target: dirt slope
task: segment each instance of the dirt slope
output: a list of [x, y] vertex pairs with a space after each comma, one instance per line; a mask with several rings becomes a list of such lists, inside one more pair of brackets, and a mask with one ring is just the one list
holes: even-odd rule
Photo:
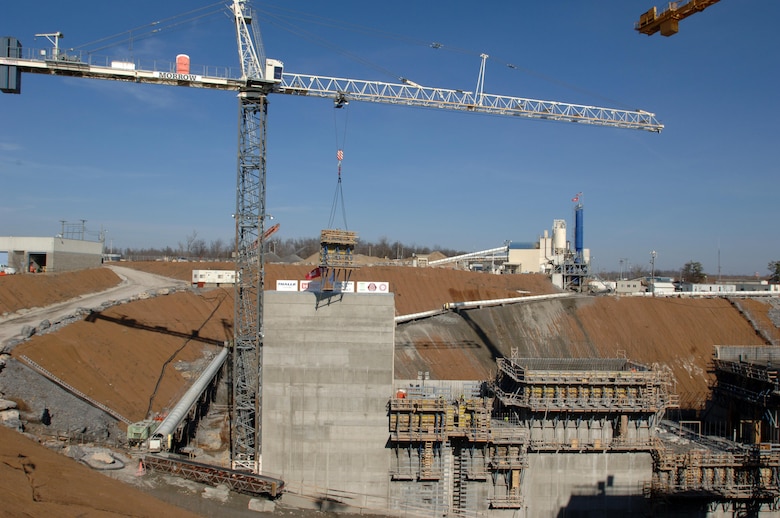
[[232, 336], [233, 305], [232, 290], [217, 289], [197, 294], [182, 292], [153, 298], [110, 308], [100, 313], [95, 313], [83, 321], [74, 323], [55, 333], [38, 336], [17, 346], [12, 353], [15, 358], [26, 356], [76, 388], [133, 421], [145, 419], [150, 405], [152, 413], [162, 412], [186, 390], [188, 376], [202, 369], [222, 344]]
[[197, 515], [165, 503], [138, 490], [106, 476], [50, 450], [11, 430], [0, 426], [0, 497], [3, 503], [0, 515], [9, 517], [76, 518], [148, 517], [163, 516], [170, 518], [195, 518]]
[[[350, 278], [354, 281], [388, 281], [396, 300], [396, 316], [438, 309], [447, 302], [519, 297], [524, 291], [535, 295], [558, 292], [545, 276], [536, 274], [518, 275], [496, 275], [440, 268], [424, 268], [381, 266], [365, 266], [354, 270]], [[192, 280], [192, 269], [233, 269], [233, 263], [201, 263], [129, 262], [122, 265], [183, 280]], [[266, 268], [265, 287], [270, 290], [275, 289], [277, 280], [301, 280], [313, 269], [312, 265], [267, 264]]]
[[[708, 371], [714, 345], [761, 345], [773, 340], [780, 342], [780, 332], [767, 315], [772, 306], [757, 300], [742, 300], [733, 304], [725, 299], [579, 297], [579, 299], [465, 311], [398, 327], [396, 334], [396, 378], [414, 378], [421, 369], [440, 379], [489, 379], [493, 376], [495, 357], [508, 356], [515, 347], [521, 355], [541, 357], [614, 357], [621, 354], [640, 362], [667, 364], [676, 374], [682, 398], [697, 402], [706, 396], [710, 378]], [[232, 337], [232, 287], [164, 296], [115, 307], [54, 334], [36, 337], [14, 349], [15, 357], [24, 354], [132, 420], [143, 419], [150, 404], [154, 412], [162, 411], [181, 392], [188, 370], [175, 367], [205, 361], [223, 341]], [[388, 281], [396, 298], [396, 314], [401, 315], [441, 308], [444, 302], [517, 297], [519, 290], [539, 294], [556, 291], [541, 275], [496, 275], [432, 268], [373, 266], [359, 268], [352, 273], [352, 280]], [[122, 264], [184, 281], [191, 278], [192, 269], [230, 269], [231, 263], [173, 263], [151, 262]], [[303, 279], [312, 265], [267, 265], [266, 288], [273, 289], [277, 279]], [[111, 279], [100, 269], [74, 273], [70, 292], [100, 284], [86, 278]], [[33, 306], [47, 304], [48, 290], [24, 290], [39, 295], [28, 299]], [[39, 283], [43, 277], [25, 275], [13, 278], [22, 287], [25, 281]], [[63, 292], [66, 275], [51, 277]], [[749, 319], [762, 329], [762, 335], [757, 334]]]
[[[699, 408], [707, 398], [713, 377], [708, 373], [715, 345], [767, 345], [750, 323], [727, 299], [577, 297], [570, 299], [464, 311], [397, 327], [396, 331], [395, 378], [415, 378], [418, 370], [428, 370], [434, 379], [491, 379], [495, 372], [495, 358], [511, 355], [514, 348], [520, 357], [548, 357], [611, 358], [622, 356], [647, 364], [657, 363], [670, 367], [677, 380], [677, 391], [686, 408]], [[771, 306], [757, 302], [753, 310], [763, 316]]]
[[74, 298], [82, 294], [102, 291], [120, 283], [119, 277], [107, 268], [96, 268], [78, 271], [36, 275], [22, 274], [7, 276], [0, 276], [0, 315], [17, 311], [24, 308], [40, 307], [54, 304]]

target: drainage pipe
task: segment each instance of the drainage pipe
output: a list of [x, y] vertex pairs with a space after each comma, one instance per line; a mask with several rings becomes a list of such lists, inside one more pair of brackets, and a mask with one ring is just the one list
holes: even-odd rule
[[578, 295], [574, 293], [559, 293], [553, 294], [497, 299], [476, 301], [456, 302], [445, 303], [442, 307], [446, 310], [451, 310], [476, 308], [494, 306], [518, 303], [556, 299], [561, 298], [568, 298]]
[[218, 371], [222, 366], [227, 356], [228, 352], [228, 348], [223, 348], [217, 356], [212, 361], [176, 405], [168, 414], [153, 434], [154, 438], [162, 439], [173, 433], [173, 432], [185, 418], [190, 410], [210, 383]]

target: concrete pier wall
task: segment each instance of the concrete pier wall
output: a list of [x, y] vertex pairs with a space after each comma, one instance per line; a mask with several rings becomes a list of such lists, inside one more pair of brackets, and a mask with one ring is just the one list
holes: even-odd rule
[[523, 481], [526, 516], [545, 517], [598, 515], [605, 516], [612, 514], [623, 516], [631, 512], [648, 512], [648, 501], [643, 498], [643, 485], [652, 479], [652, 459], [650, 453], [637, 453], [528, 453], [528, 465]]
[[340, 502], [353, 507], [380, 509], [388, 505], [389, 465], [387, 404], [393, 389], [394, 333], [394, 299], [392, 294], [324, 294], [308, 292], [270, 292], [265, 293], [264, 317], [265, 335], [263, 358], [262, 471], [284, 479], [288, 488], [334, 502], [327, 508], [338, 509]]

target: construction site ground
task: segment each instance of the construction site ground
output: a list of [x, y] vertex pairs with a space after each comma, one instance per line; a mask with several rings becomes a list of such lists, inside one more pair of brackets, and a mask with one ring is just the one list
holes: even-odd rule
[[[6, 367], [0, 371], [0, 398], [17, 404], [25, 429], [51, 441], [80, 417], [66, 408], [50, 409], [50, 424], [42, 423], [35, 390], [46, 390], [46, 385], [31, 381], [34, 373], [22, 363], [29, 358], [59, 378], [133, 422], [167, 411], [223, 343], [232, 337], [233, 287], [195, 288], [189, 285], [193, 269], [233, 269], [233, 263], [155, 262], [127, 263], [113, 270], [106, 267], [70, 273], [0, 277], [0, 331]], [[635, 361], [668, 366], [674, 373], [683, 404], [695, 407], [705, 402], [713, 375], [709, 372], [714, 345], [780, 345], [780, 331], [772, 319], [777, 312], [776, 302], [756, 299], [707, 299], [583, 296], [561, 301], [460, 311], [399, 325], [396, 331], [395, 379], [412, 379], [423, 369], [434, 379], [490, 379], [495, 373], [495, 358], [516, 352], [521, 356], [548, 357], [614, 357], [622, 354]], [[97, 473], [9, 429], [0, 426], [1, 488], [7, 510], [23, 509], [31, 516], [150, 516], [162, 510], [147, 494]], [[500, 299], [558, 292], [543, 275], [494, 275], [441, 268], [367, 266], [354, 270], [351, 280], [388, 281], [396, 301], [396, 316], [440, 309], [447, 302]], [[47, 314], [36, 308], [55, 307], [88, 294], [117, 288], [127, 267], [163, 277], [172, 288], [153, 287], [124, 299], [108, 298], [78, 311], [79, 317], [63, 326], [52, 320], [40, 326]], [[277, 279], [303, 279], [313, 265], [267, 264], [265, 288], [274, 289]], [[25, 332], [8, 337], [1, 332], [31, 315], [41, 320], [23, 326]], [[169, 516], [190, 516], [186, 511], [164, 509]]]

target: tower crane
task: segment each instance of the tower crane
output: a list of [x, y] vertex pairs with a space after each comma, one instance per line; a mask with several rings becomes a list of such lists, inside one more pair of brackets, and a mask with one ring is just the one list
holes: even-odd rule
[[658, 14], [655, 6], [640, 16], [639, 20], [635, 25], [636, 30], [648, 36], [660, 31], [661, 35], [666, 36], [672, 36], [678, 32], [679, 21], [691, 15], [701, 11], [718, 2], [720, 0], [688, 0], [684, 2], [670, 2], [665, 10]]
[[196, 74], [176, 68], [137, 69], [133, 62], [99, 62], [91, 57], [86, 61], [64, 54], [58, 47], [54, 53], [23, 55], [21, 44], [14, 38], [0, 38], [0, 90], [7, 93], [21, 93], [21, 73], [32, 73], [222, 90], [238, 92], [239, 112], [239, 130], [235, 224], [236, 272], [234, 326], [232, 353], [231, 461], [233, 468], [259, 473], [261, 469], [262, 404], [264, 252], [266, 209], [266, 144], [267, 98], [270, 93], [327, 98], [343, 104], [351, 100], [499, 115], [658, 132], [664, 129], [652, 113], [641, 110], [625, 110], [491, 94], [483, 92], [486, 54], [482, 56], [479, 78], [474, 92], [422, 86], [407, 80], [396, 83], [322, 76], [285, 72], [281, 61], [265, 57], [258, 29], [246, 0], [232, 0], [231, 10], [235, 25], [238, 53], [241, 64], [241, 77], [220, 77]]

